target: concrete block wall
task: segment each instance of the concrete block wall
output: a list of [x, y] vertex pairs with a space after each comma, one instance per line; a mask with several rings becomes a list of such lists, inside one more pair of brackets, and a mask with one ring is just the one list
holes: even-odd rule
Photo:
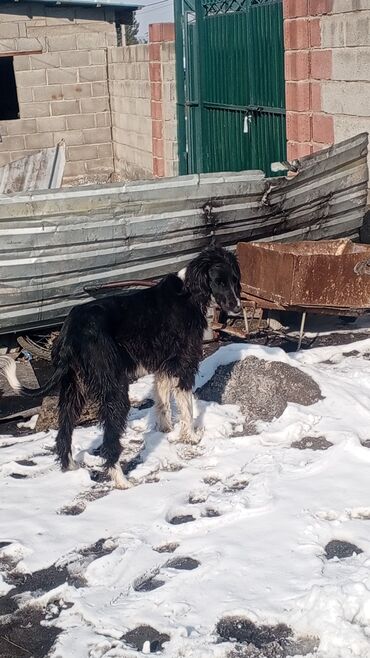
[[153, 174], [151, 100], [149, 73], [149, 50], [147, 44], [112, 48], [109, 52], [109, 82], [111, 99], [113, 147], [116, 179], [150, 178]]
[[288, 159], [298, 158], [363, 131], [370, 133], [370, 0], [284, 0], [284, 20], [288, 153]]
[[175, 63], [174, 27], [172, 23], [149, 25], [149, 44], [119, 47], [109, 50], [109, 68], [115, 171], [116, 178], [147, 178], [178, 175]]
[[108, 75], [107, 49], [117, 44], [113, 10], [107, 9], [47, 6], [36, 3], [24, 3], [20, 6], [12, 4], [0, 4], [0, 50], [3, 55], [14, 53], [14, 65], [20, 113], [20, 119], [0, 121], [0, 166], [38, 150], [55, 145], [62, 138], [66, 143], [66, 162], [64, 182], [68, 183], [80, 179], [99, 182], [107, 180], [113, 172], [113, 150]]

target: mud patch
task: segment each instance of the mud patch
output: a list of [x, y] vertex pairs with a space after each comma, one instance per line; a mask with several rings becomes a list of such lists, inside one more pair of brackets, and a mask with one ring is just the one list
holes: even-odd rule
[[120, 638], [128, 645], [139, 651], [142, 651], [145, 644], [149, 642], [150, 649], [150, 653], [155, 653], [163, 650], [163, 645], [170, 640], [170, 636], [165, 633], [161, 633], [152, 627], [147, 625], [141, 625], [125, 634]]
[[153, 548], [153, 550], [159, 553], [172, 553], [179, 547], [179, 543], [167, 543], [169, 544], [164, 544], [157, 547]]
[[335, 558], [342, 559], [348, 558], [362, 553], [364, 551], [352, 543], [340, 540], [331, 540], [325, 547], [325, 555], [328, 560]]
[[313, 379], [298, 369], [282, 362], [271, 362], [251, 356], [246, 358], [242, 361], [218, 367], [212, 378], [202, 387], [196, 391], [196, 396], [202, 400], [238, 405], [245, 417], [245, 431], [250, 434], [255, 432], [255, 423], [259, 420], [269, 422], [282, 415], [289, 402], [307, 406], [314, 404], [322, 399], [320, 388]]
[[279, 624], [274, 626], [264, 625], [257, 625], [248, 619], [239, 617], [225, 617], [218, 622], [216, 630], [222, 641], [236, 642], [237, 643], [228, 655], [228, 658], [285, 658], [298, 655], [304, 656], [316, 651], [320, 641], [316, 638], [294, 638], [293, 630], [284, 624]]
[[325, 439], [327, 438], [323, 437], [303, 437], [301, 440], [293, 442], [290, 447], [302, 450], [310, 449], [316, 451], [324, 451], [333, 446], [333, 444]]
[[148, 578], [142, 579], [138, 581], [134, 584], [134, 590], [137, 592], [148, 592], [153, 591], [164, 585], [165, 581], [159, 579], [154, 576]]
[[0, 623], [0, 654], [2, 658], [44, 658], [49, 652], [58, 636], [63, 630], [55, 626], [46, 626], [41, 623], [45, 620], [45, 611], [37, 607], [28, 606], [23, 608], [13, 616], [11, 620], [6, 623]]
[[180, 557], [180, 556], [172, 559], [167, 562], [164, 566], [164, 568], [171, 568], [179, 570], [194, 570], [200, 566], [200, 562], [194, 558], [188, 557]]
[[173, 525], [179, 525], [195, 521], [195, 518], [191, 515], [178, 515], [169, 519], [169, 523]]

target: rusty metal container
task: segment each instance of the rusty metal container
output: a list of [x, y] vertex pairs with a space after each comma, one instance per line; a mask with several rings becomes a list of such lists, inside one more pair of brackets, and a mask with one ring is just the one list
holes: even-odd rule
[[267, 243], [255, 242], [238, 244], [237, 253], [241, 271], [242, 289], [242, 300], [253, 303], [262, 308], [278, 309], [311, 310], [315, 312], [323, 312], [348, 311], [362, 313], [370, 308], [370, 246], [353, 243], [347, 239], [323, 241], [311, 241], [292, 243]]

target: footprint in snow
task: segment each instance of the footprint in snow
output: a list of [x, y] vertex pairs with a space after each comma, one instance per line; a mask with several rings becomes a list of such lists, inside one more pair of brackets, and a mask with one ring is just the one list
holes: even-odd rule
[[182, 556], [179, 555], [169, 559], [164, 564], [153, 571], [149, 575], [145, 574], [136, 580], [133, 587], [136, 592], [148, 592], [159, 588], [166, 584], [166, 580], [164, 580], [165, 575], [162, 571], [167, 571], [167, 580], [175, 575], [168, 571], [168, 570], [181, 571], [191, 571], [196, 569], [200, 566], [200, 562], [192, 557]]

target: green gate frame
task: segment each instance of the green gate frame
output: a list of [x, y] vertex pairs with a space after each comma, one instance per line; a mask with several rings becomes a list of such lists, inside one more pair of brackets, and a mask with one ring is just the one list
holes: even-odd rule
[[[177, 107], [179, 167], [180, 174], [239, 169], [263, 169], [271, 176], [270, 162], [286, 160], [285, 92], [282, 0], [175, 0]], [[231, 63], [227, 71], [227, 91], [217, 90], [217, 63], [212, 60], [214, 53], [231, 52], [230, 39], [236, 41], [242, 52], [245, 64], [243, 68]], [[268, 65], [265, 58], [267, 46], [269, 50]], [[233, 160], [233, 148], [238, 150]]]

